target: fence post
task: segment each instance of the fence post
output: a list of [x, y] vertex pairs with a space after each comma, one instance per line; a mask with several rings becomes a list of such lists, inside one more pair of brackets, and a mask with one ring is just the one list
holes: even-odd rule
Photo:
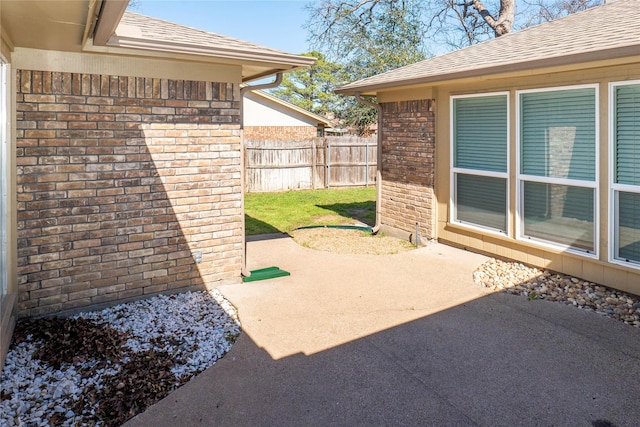
[[317, 157], [316, 148], [317, 150], [316, 138], [312, 138], [312, 167], [310, 176], [311, 176], [312, 183], [312, 187], [314, 190], [318, 187], [316, 185], [317, 163]]
[[369, 159], [368, 151], [368, 147], [369, 147], [368, 143], [368, 139], [365, 139], [365, 187], [369, 187], [369, 162], [368, 157]]
[[241, 161], [243, 165], [242, 177], [243, 179], [243, 198], [245, 193], [249, 193], [249, 188], [250, 186], [248, 178], [249, 156], [248, 147], [245, 141], [244, 137], [240, 140], [243, 142], [242, 157]]
[[331, 143], [329, 138], [327, 138], [326, 143], [326, 151], [325, 158], [326, 170], [325, 174], [326, 188], [329, 189], [330, 187], [330, 181], [331, 163], [330, 159], [331, 151]]

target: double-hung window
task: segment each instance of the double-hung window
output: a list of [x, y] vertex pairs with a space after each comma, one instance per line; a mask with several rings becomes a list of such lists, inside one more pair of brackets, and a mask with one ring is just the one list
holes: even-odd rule
[[509, 132], [508, 109], [508, 93], [489, 94], [465, 96], [455, 96], [451, 98], [451, 161], [452, 165], [451, 190], [452, 203], [451, 222], [467, 225], [506, 234], [508, 229], [508, 136]]
[[597, 86], [589, 85], [517, 92], [518, 128], [518, 237], [578, 252], [595, 255], [597, 246], [597, 155], [598, 137]]
[[610, 192], [611, 222], [610, 229], [611, 233], [610, 244], [612, 260], [623, 264], [640, 266], [640, 89], [640, 81], [628, 82], [610, 83], [610, 128], [611, 188]]

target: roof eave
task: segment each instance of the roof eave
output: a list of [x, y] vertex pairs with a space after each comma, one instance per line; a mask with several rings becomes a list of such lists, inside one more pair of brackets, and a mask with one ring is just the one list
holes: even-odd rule
[[99, 13], [93, 36], [93, 43], [97, 45], [104, 46], [115, 32], [118, 25], [128, 6], [129, 0], [103, 0]]
[[4, 28], [0, 28], [0, 43], [4, 43], [10, 51], [13, 51], [15, 47], [12, 41], [9, 36], [6, 32]]
[[363, 95], [375, 95], [378, 91], [418, 85], [433, 84], [471, 78], [485, 77], [494, 75], [520, 72], [528, 70], [535, 70], [572, 65], [577, 65], [589, 62], [610, 60], [636, 56], [640, 55], [640, 44], [622, 47], [548, 58], [544, 60], [534, 60], [469, 70], [423, 77], [419, 77], [375, 84], [351, 84], [335, 89], [335, 93], [354, 96], [357, 91]]
[[[276, 52], [263, 52], [188, 45], [173, 43], [159, 42], [154, 40], [137, 38], [124, 38], [113, 36], [108, 44], [104, 46], [98, 46], [90, 39], [84, 46], [84, 51], [102, 54], [157, 58], [178, 59], [199, 62], [207, 62], [230, 65], [243, 66], [242, 82], [249, 82], [271, 76], [280, 72], [285, 72], [310, 66], [317, 60], [314, 58]], [[245, 73], [250, 68], [256, 68], [255, 72]]]
[[213, 47], [161, 42], [146, 39], [115, 36], [114, 35], [106, 46], [120, 48], [129, 48], [139, 50], [147, 50], [159, 52], [176, 53], [204, 56], [243, 61], [270, 63], [275, 63], [285, 65], [284, 69], [288, 69], [294, 67], [305, 67], [310, 66], [315, 62], [315, 58], [306, 57], [292, 54], [251, 51], [239, 49], [232, 49], [220, 47]]

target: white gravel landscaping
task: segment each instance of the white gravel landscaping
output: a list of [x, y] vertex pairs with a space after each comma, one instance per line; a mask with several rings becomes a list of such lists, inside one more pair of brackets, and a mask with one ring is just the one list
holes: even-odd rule
[[64, 319], [42, 319], [20, 322], [14, 334], [14, 342], [7, 356], [0, 383], [0, 426], [99, 425], [120, 425], [199, 373], [211, 366], [229, 350], [240, 333], [240, 326], [235, 308], [215, 289], [211, 292], [190, 292], [166, 296], [162, 295], [105, 309], [101, 311], [81, 313]]

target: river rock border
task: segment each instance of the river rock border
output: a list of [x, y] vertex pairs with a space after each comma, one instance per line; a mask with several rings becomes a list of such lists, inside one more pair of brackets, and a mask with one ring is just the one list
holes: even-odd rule
[[567, 275], [547, 270], [530, 267], [518, 262], [504, 261], [492, 258], [480, 266], [473, 274], [474, 282], [492, 291], [500, 291], [526, 297], [531, 300], [540, 299], [558, 302], [598, 313], [636, 327], [640, 328], [640, 297]]

